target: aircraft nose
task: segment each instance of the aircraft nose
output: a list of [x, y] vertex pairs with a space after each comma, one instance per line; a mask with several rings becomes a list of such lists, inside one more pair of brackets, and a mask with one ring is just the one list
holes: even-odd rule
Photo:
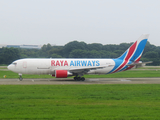
[[8, 65], [7, 68], [8, 69], [10, 70], [10, 65]]
[[13, 66], [12, 65], [8, 65], [7, 67], [9, 70], [13, 70], [12, 69]]

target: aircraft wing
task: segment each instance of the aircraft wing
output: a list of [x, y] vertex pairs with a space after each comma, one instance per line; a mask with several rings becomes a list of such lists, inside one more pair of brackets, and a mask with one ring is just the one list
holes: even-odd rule
[[73, 73], [86, 73], [91, 70], [101, 69], [106, 67], [110, 67], [114, 65], [103, 65], [105, 66], [100, 66], [90, 67], [86, 67], [72, 68], [71, 68], [67, 70]]

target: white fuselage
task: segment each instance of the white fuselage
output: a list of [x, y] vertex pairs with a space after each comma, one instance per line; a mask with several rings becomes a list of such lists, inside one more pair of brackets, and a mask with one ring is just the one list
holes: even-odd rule
[[[111, 71], [115, 65], [115, 64], [114, 60], [110, 59], [20, 59], [15, 61], [7, 67], [14, 72], [21, 74], [50, 74], [54, 75], [56, 69], [57, 70], [68, 70], [68, 71], [73, 69], [84, 68], [84, 69], [89, 67], [92, 68], [93, 66], [93, 69], [94, 70], [90, 70], [87, 74], [105, 74]], [[106, 66], [106, 67], [99, 69], [94, 69], [95, 68], [101, 66]]]

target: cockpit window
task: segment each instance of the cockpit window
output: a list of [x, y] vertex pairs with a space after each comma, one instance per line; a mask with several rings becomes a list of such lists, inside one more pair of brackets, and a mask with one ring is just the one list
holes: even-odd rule
[[17, 63], [15, 62], [12, 63], [13, 65], [17, 65]]

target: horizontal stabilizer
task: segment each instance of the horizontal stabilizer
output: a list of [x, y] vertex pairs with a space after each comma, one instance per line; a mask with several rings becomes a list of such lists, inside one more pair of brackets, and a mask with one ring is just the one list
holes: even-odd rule
[[133, 62], [132, 64], [128, 64], [127, 66], [132, 68], [132, 66], [135, 68], [143, 67], [147, 64], [152, 63], [152, 61], [146, 62], [138, 61], [140, 62]]
[[151, 61], [147, 62], [141, 62], [129, 64], [126, 66], [138, 66], [145, 65], [153, 62]]

